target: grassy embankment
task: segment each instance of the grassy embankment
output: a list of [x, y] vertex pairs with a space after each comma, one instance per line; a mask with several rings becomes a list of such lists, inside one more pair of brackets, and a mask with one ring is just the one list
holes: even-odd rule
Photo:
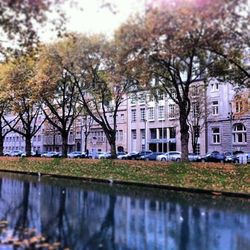
[[101, 160], [79, 159], [56, 159], [34, 158], [14, 158], [0, 157], [0, 170], [5, 170], [29, 172], [45, 174], [49, 174], [100, 179], [108, 179], [132, 182], [138, 183], [155, 184], [180, 187], [194, 188], [219, 191], [250, 193], [250, 166], [227, 164], [205, 163], [195, 163], [191, 164], [177, 163], [147, 162], [137, 161]]

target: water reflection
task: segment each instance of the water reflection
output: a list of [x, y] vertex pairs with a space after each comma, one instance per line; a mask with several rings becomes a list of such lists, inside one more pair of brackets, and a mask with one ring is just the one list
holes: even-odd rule
[[132, 187], [112, 186], [101, 184], [93, 184], [74, 181], [70, 182], [42, 177], [40, 182], [36, 182], [37, 178], [24, 176], [0, 174], [0, 219], [8, 220], [11, 231], [15, 236], [19, 233], [18, 228], [35, 228], [51, 242], [62, 242], [62, 249], [67, 247], [74, 250], [81, 249], [116, 249], [120, 250], [137, 249], [143, 250], [160, 249], [189, 249], [193, 250], [214, 249], [233, 249], [238, 250], [250, 249], [250, 204], [248, 200], [223, 198], [213, 198], [209, 196], [193, 195]]

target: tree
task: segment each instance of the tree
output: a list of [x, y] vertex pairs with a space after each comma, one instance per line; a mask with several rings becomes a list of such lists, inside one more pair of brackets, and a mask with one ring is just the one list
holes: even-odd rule
[[7, 87], [3, 80], [3, 76], [5, 75], [5, 71], [7, 70], [6, 64], [1, 64], [0, 67], [0, 76], [1, 74], [0, 83], [0, 125], [0, 156], [1, 156], [5, 153], [3, 152], [4, 148], [4, 140], [6, 136], [10, 131], [10, 130], [7, 124], [4, 120], [4, 118], [6, 115], [10, 110], [10, 99], [7, 91]]
[[[179, 111], [179, 121], [181, 137], [181, 142], [182, 160], [188, 160], [188, 153], [189, 129], [188, 119], [191, 107], [190, 92], [190, 86], [196, 82], [201, 81], [208, 78], [208, 72], [217, 61], [217, 55], [201, 48], [215, 37], [210, 37], [210, 27], [211, 23], [215, 24], [218, 20], [222, 21], [223, 17], [226, 13], [226, 8], [223, 8], [224, 1], [219, 1], [219, 4], [213, 4], [209, 1], [203, 5], [193, 5], [179, 3], [174, 6], [164, 5], [148, 9], [144, 16], [132, 19], [121, 27], [119, 32], [120, 38], [126, 45], [126, 53], [130, 54], [130, 61], [137, 62], [137, 67], [143, 64], [147, 65], [147, 73], [142, 74], [142, 84], [150, 84], [149, 79], [157, 78], [161, 86], [178, 107]], [[221, 15], [215, 10], [220, 6]]]
[[65, 70], [64, 64], [64, 60], [68, 60], [67, 48], [72, 45], [65, 40], [46, 47], [40, 54], [38, 65], [38, 72], [36, 76], [37, 82], [39, 83], [41, 91], [41, 96], [44, 104], [42, 107], [43, 112], [48, 122], [60, 133], [62, 140], [62, 153], [63, 157], [67, 157], [68, 141], [69, 133], [74, 122], [81, 113], [83, 108], [79, 104], [79, 95], [77, 86], [75, 86], [73, 77]]
[[198, 140], [200, 137], [201, 132], [202, 132], [206, 125], [206, 120], [208, 115], [208, 111], [207, 108], [208, 104], [206, 94], [206, 82], [197, 82], [191, 86], [190, 91], [191, 112], [187, 120], [187, 122], [189, 126], [189, 130], [193, 153], [197, 153]]
[[[201, 44], [201, 48], [210, 52], [217, 56], [217, 62], [214, 66], [211, 72], [214, 76], [226, 81], [249, 87], [250, 81], [249, 61], [250, 51], [250, 16], [249, 1], [245, 0], [235, 0], [233, 1], [218, 1], [218, 3], [213, 3], [215, 6], [213, 15], [217, 22], [211, 22], [207, 31], [207, 32], [212, 39], [210, 39]], [[220, 2], [224, 4], [222, 7]]]
[[[39, 25], [44, 24], [48, 19], [48, 12], [50, 12], [59, 4], [63, 2], [63, 0], [38, 0], [34, 1], [30, 0], [26, 0], [22, 1], [18, 0], [5, 0], [0, 2], [0, 25], [1, 29], [0, 33], [1, 37], [0, 44], [0, 53], [8, 58], [9, 54], [9, 51], [24, 49], [27, 51], [27, 48], [31, 47], [39, 41], [38, 30]], [[64, 20], [62, 11], [59, 11], [57, 17]]]
[[94, 122], [100, 125], [103, 130], [110, 145], [112, 158], [116, 158], [116, 141], [117, 119], [117, 115], [122, 104], [125, 100], [125, 96], [133, 84], [127, 73], [124, 69], [118, 56], [121, 49], [114, 41], [108, 41], [102, 36], [75, 36], [71, 38], [72, 43], [72, 47], [68, 46], [68, 50], [66, 59], [64, 59], [64, 69], [72, 78], [80, 94], [80, 102], [88, 116], [92, 118]]
[[3, 78], [3, 84], [6, 84], [7, 88], [6, 90], [11, 99], [10, 106], [10, 110], [14, 117], [13, 119], [9, 120], [4, 117], [3, 118], [6, 123], [11, 130], [19, 134], [25, 138], [25, 148], [27, 156], [30, 156], [32, 147], [31, 142], [32, 138], [38, 131], [41, 127], [44, 121], [41, 116], [41, 101], [40, 96], [39, 87], [35, 81], [35, 70], [36, 60], [33, 55], [26, 55], [13, 60], [8, 63], [8, 67]]
[[89, 117], [86, 113], [82, 115], [82, 119], [83, 123], [82, 125], [82, 129], [84, 136], [84, 151], [85, 153], [89, 152], [86, 150], [88, 150], [87, 146], [88, 142], [88, 138], [90, 134], [91, 130], [91, 128], [93, 125], [93, 119], [90, 117]]

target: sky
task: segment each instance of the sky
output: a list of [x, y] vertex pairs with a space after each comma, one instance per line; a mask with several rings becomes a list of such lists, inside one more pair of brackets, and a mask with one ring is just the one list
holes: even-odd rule
[[[107, 0], [111, 4], [106, 6], [106, 0], [74, 0], [77, 4], [64, 4], [63, 9], [65, 11], [67, 18], [67, 30], [70, 31], [90, 34], [97, 33], [103, 33], [110, 37], [119, 26], [128, 19], [130, 15], [135, 13], [144, 11], [144, 5], [146, 0]], [[46, 32], [44, 36], [43, 35], [43, 40], [48, 41], [55, 38], [55, 34]]]

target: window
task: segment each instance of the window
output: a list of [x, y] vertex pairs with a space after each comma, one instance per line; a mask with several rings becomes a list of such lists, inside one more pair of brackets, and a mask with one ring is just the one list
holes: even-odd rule
[[243, 102], [241, 101], [237, 101], [236, 104], [236, 113], [239, 113], [243, 111]]
[[219, 89], [219, 84], [217, 83], [212, 83], [211, 86], [211, 90], [214, 91], [218, 91]]
[[200, 155], [200, 144], [198, 142], [196, 145], [195, 153], [199, 155]]
[[136, 130], [131, 130], [131, 136], [133, 140], [136, 140]]
[[201, 137], [200, 136], [200, 126], [193, 126], [194, 137], [197, 138]]
[[170, 127], [169, 130], [169, 134], [170, 138], [175, 138], [176, 136], [176, 128], [174, 127]]
[[154, 120], [155, 116], [154, 118], [155, 115], [154, 114], [154, 107], [149, 107], [148, 110], [148, 120]]
[[116, 140], [119, 141], [123, 141], [123, 130], [117, 130], [116, 133]]
[[142, 129], [140, 130], [141, 134], [141, 138], [142, 140], [145, 139], [145, 129]]
[[219, 111], [218, 113], [219, 109], [218, 101], [213, 101], [212, 104], [212, 115], [218, 115]]
[[163, 100], [164, 100], [164, 95], [163, 91], [159, 91], [158, 94], [158, 101]]
[[247, 143], [247, 139], [246, 128], [242, 123], [238, 123], [240, 124], [235, 124], [233, 128], [233, 142], [237, 144], [237, 143], [242, 144], [243, 144]]
[[140, 104], [144, 104], [146, 100], [146, 96], [143, 92], [143, 94], [140, 94], [139, 97], [139, 102]]
[[150, 129], [150, 133], [151, 139], [156, 139], [157, 137], [156, 129]]
[[175, 105], [174, 104], [170, 104], [169, 107], [169, 118], [174, 118], [175, 116]]
[[141, 108], [140, 111], [140, 113], [141, 121], [145, 121], [146, 119], [145, 112], [145, 108]]
[[197, 102], [193, 102], [192, 105], [192, 109], [193, 117], [196, 118], [199, 116], [199, 103]]
[[159, 128], [159, 139], [163, 139], [162, 138], [166, 139], [167, 137], [167, 128]]
[[131, 95], [130, 103], [131, 105], [136, 104], [137, 97], [134, 93], [133, 95]]
[[165, 109], [164, 111], [164, 106], [158, 106], [158, 118], [159, 120], [163, 120], [164, 118], [164, 113]]
[[217, 144], [221, 143], [220, 142], [220, 128], [212, 128], [212, 143]]
[[136, 109], [132, 109], [131, 112], [131, 120], [132, 122], [136, 122]]

